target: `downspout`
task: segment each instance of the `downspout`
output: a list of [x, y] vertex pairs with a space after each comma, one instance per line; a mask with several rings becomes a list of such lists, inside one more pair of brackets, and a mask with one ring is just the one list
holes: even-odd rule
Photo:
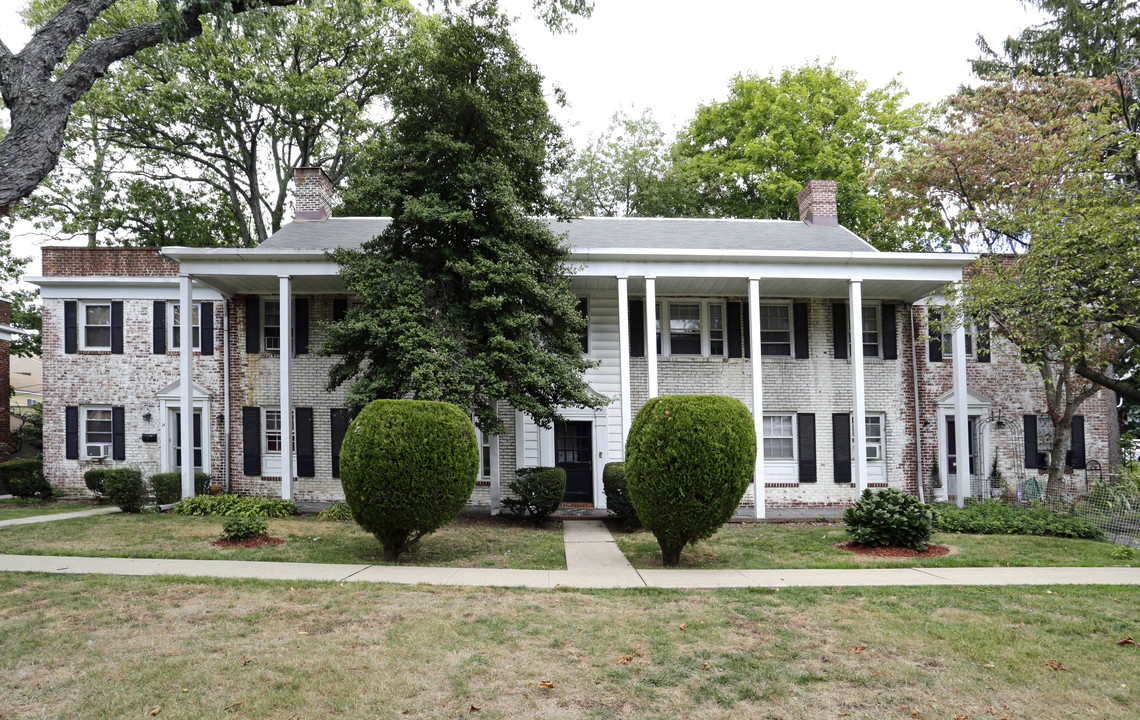
[[916, 325], [913, 310], [913, 304], [909, 308], [912, 333], [911, 339], [912, 351], [912, 376], [914, 395], [914, 407], [916, 454], [916, 468], [918, 497], [921, 502], [925, 503], [923, 484], [922, 451], [920, 406], [920, 391], [918, 382], [917, 357], [919, 350], [916, 334]]
[[230, 343], [229, 335], [230, 313], [229, 299], [223, 296], [223, 372], [224, 438], [224, 487], [227, 494], [231, 493], [231, 466], [230, 419]]

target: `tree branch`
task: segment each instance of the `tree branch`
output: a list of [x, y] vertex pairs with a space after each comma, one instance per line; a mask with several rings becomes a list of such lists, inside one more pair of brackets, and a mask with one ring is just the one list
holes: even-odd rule
[[1084, 365], [1077, 365], [1074, 369], [1077, 374], [1092, 382], [1111, 390], [1120, 396], [1136, 402], [1140, 402], [1140, 389], [1127, 384], [1116, 378], [1107, 375]]

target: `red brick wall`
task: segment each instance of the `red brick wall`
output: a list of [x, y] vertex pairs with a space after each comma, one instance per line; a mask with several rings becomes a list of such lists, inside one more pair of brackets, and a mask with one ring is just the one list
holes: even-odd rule
[[42, 253], [42, 271], [44, 276], [63, 277], [89, 276], [106, 277], [174, 277], [178, 275], [178, 263], [161, 256], [157, 248], [109, 248], [69, 247], [44, 247]]

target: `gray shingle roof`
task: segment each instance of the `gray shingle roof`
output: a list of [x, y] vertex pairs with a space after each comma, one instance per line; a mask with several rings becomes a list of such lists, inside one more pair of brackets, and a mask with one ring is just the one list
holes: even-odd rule
[[[725, 250], [757, 250], [815, 252], [875, 252], [872, 246], [842, 226], [813, 227], [798, 221], [714, 219], [600, 218], [580, 218], [567, 223], [552, 223], [555, 231], [567, 234], [569, 243], [575, 250], [598, 249]], [[358, 246], [382, 232], [391, 220], [387, 218], [335, 218], [322, 222], [292, 222], [259, 246], [268, 250], [306, 250], [317, 251]]]

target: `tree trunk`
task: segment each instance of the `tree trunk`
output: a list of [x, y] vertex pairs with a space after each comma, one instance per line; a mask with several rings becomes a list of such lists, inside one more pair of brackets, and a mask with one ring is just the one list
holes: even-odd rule
[[1070, 445], [1071, 437], [1072, 417], [1070, 413], [1064, 413], [1060, 418], [1054, 420], [1054, 439], [1050, 453], [1047, 484], [1045, 490], [1046, 500], [1051, 503], [1060, 502], [1064, 484], [1064, 472], [1066, 465], [1065, 461]]
[[684, 544], [673, 545], [659, 538], [658, 542], [661, 549], [663, 566], [668, 567], [677, 567], [680, 563], [680, 554]]

